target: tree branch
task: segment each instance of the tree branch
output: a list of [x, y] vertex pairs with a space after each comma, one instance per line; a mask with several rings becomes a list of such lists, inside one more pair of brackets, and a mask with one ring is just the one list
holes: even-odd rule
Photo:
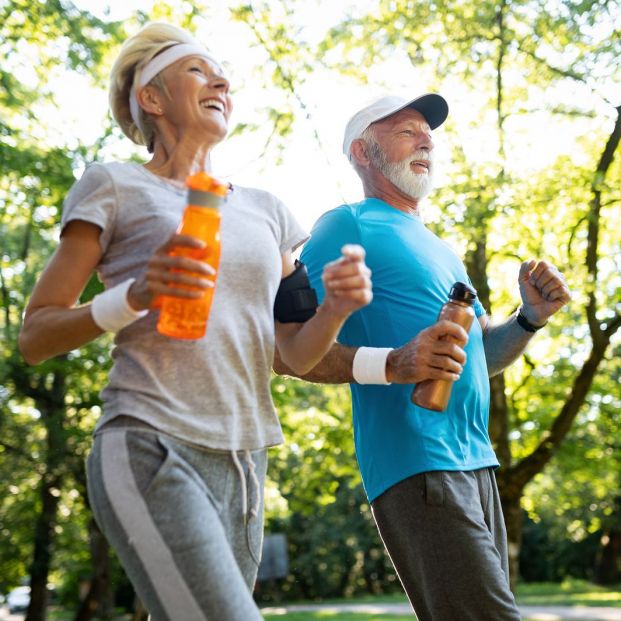
[[551, 64], [539, 56], [533, 51], [527, 48], [526, 45], [531, 43], [529, 39], [517, 40], [518, 49], [523, 53], [532, 59], [538, 64], [542, 65], [552, 72], [562, 77], [578, 81], [588, 86], [588, 84], [585, 76], [576, 72], [551, 65]]
[[617, 116], [615, 124], [606, 144], [596, 168], [591, 185], [593, 197], [589, 205], [586, 264], [589, 277], [588, 282], [588, 301], [586, 310], [587, 318], [592, 338], [594, 343], [605, 338], [597, 318], [596, 288], [598, 277], [598, 249], [601, 203], [601, 186], [608, 170], [613, 160], [614, 154], [621, 139], [621, 106], [616, 108]]
[[521, 491], [525, 486], [536, 474], [540, 472], [551, 458], [569, 431], [573, 422], [585, 400], [599, 365], [605, 353], [606, 347], [600, 348], [593, 347], [589, 357], [585, 362], [574, 382], [571, 392], [549, 430], [545, 432], [538, 446], [533, 452], [510, 469], [507, 478], [510, 488]]
[[587, 220], [587, 216], [582, 216], [584, 217], [580, 218], [574, 227], [572, 227], [570, 235], [567, 246], [567, 250], [568, 262], [570, 265], [572, 262], [572, 247], [575, 236], [578, 230], [583, 223]]
[[32, 458], [32, 457], [22, 449], [18, 447], [8, 443], [0, 439], [0, 446], [8, 452], [12, 453], [22, 458], [27, 460], [31, 463], [37, 463], [37, 460]]
[[607, 326], [603, 333], [606, 338], [610, 339], [614, 334], [621, 326], [621, 315], [617, 314], [612, 320], [606, 322]]
[[621, 107], [618, 107], [615, 125], [609, 137], [596, 168], [591, 186], [593, 195], [588, 216], [587, 254], [586, 261], [589, 278], [589, 298], [586, 310], [593, 346], [589, 356], [575, 379], [570, 393], [550, 428], [543, 436], [538, 446], [532, 453], [510, 469], [506, 476], [507, 487], [514, 493], [521, 492], [524, 487], [548, 462], [569, 431], [574, 420], [585, 401], [600, 363], [603, 358], [612, 337], [621, 326], [621, 315], [615, 315], [606, 328], [602, 329], [596, 315], [596, 305], [595, 292], [597, 281], [598, 242], [601, 204], [601, 185], [610, 166], [621, 138]]

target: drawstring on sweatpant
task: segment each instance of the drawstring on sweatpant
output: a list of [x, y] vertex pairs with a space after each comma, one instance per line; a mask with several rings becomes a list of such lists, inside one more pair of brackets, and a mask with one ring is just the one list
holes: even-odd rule
[[255, 489], [255, 500], [253, 505], [249, 512], [250, 516], [248, 518], [248, 508], [250, 492], [244, 471], [236, 451], [231, 451], [232, 460], [238, 472], [242, 490], [242, 513], [246, 522], [250, 519], [258, 516], [260, 499], [260, 486], [258, 478], [256, 474], [256, 466], [252, 458], [250, 450], [246, 449], [243, 454], [248, 467], [249, 480]]

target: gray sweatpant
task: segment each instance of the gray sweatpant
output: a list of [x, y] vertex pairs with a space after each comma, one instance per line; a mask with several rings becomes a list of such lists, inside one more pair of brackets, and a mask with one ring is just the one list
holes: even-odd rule
[[521, 617], [509, 587], [506, 533], [494, 472], [488, 468], [470, 472], [435, 471], [412, 476], [388, 489], [372, 503], [373, 515], [386, 548], [419, 621], [518, 621]]
[[[251, 593], [256, 578], [262, 546], [263, 516], [262, 492], [266, 468], [266, 450], [236, 454], [205, 450], [174, 439], [155, 430], [111, 427], [97, 434], [87, 464], [89, 497], [96, 520], [118, 555], [139, 596], [150, 613], [152, 621], [254, 621], [262, 619]], [[244, 514], [247, 507], [252, 507], [247, 520]]]

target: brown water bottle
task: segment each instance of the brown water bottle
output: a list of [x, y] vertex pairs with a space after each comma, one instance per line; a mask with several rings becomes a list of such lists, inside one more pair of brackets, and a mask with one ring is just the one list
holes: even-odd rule
[[[443, 305], [437, 320], [448, 320], [458, 324], [468, 332], [475, 317], [473, 306], [477, 296], [476, 290], [465, 283], [457, 282], [452, 286], [449, 296], [449, 300]], [[412, 392], [411, 399], [413, 403], [427, 409], [441, 412], [445, 410], [449, 401], [453, 383], [449, 380], [425, 380], [416, 385]], [[456, 342], [454, 338], [445, 335], [442, 339]]]

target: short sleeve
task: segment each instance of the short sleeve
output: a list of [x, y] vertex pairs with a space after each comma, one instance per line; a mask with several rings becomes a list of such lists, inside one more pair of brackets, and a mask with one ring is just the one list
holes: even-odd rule
[[85, 171], [82, 177], [74, 185], [65, 198], [61, 220], [61, 234], [67, 224], [74, 220], [82, 220], [96, 225], [101, 228], [100, 243], [103, 252], [105, 252], [111, 240], [116, 217], [117, 205], [116, 193], [112, 177], [105, 167], [99, 164], [91, 164]]
[[[475, 315], [478, 318], [486, 314], [486, 310], [477, 296], [474, 303], [474, 307]], [[469, 276], [467, 278], [467, 282], [470, 286], [474, 288]]]
[[310, 239], [305, 245], [300, 258], [307, 268], [312, 287], [316, 290], [319, 301], [323, 301], [324, 291], [321, 276], [325, 265], [341, 256], [341, 248], [346, 244], [361, 244], [361, 235], [355, 219], [347, 206], [342, 206], [327, 212], [321, 216], [312, 229]]
[[474, 305], [475, 314], [477, 318], [482, 316], [486, 314], [486, 310], [485, 309], [481, 303], [477, 298]]
[[290, 250], [294, 250], [306, 241], [309, 237], [308, 233], [303, 229], [286, 205], [279, 199], [272, 195], [273, 203], [274, 201], [276, 215], [278, 222], [278, 228], [280, 235], [279, 240], [279, 248], [281, 255]]

